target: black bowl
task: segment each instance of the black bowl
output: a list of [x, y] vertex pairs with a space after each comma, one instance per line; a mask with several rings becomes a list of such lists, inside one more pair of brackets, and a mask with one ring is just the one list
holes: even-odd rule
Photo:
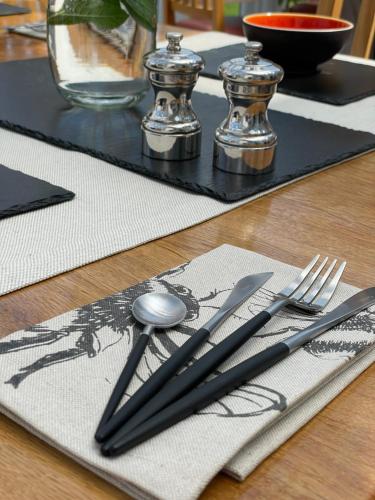
[[353, 24], [348, 21], [325, 16], [290, 13], [262, 13], [249, 15], [243, 18], [243, 29], [248, 40], [254, 40], [262, 42], [263, 46], [262, 56], [271, 60], [281, 65], [287, 73], [312, 73], [316, 71], [318, 65], [330, 59], [340, 51], [353, 28]]

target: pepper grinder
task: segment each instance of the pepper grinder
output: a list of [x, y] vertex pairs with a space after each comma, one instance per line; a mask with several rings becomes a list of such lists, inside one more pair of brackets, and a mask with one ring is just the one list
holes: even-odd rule
[[270, 100], [276, 91], [278, 83], [282, 80], [284, 73], [281, 67], [268, 60], [261, 58], [259, 54], [263, 47], [261, 43], [256, 41], [250, 41], [245, 44], [245, 53], [244, 58], [236, 58], [223, 63], [219, 68], [219, 75], [223, 77], [224, 83], [224, 89], [230, 104], [229, 112], [227, 117], [216, 130], [214, 145], [214, 166], [225, 171], [240, 174], [254, 174], [265, 173], [271, 171], [277, 143], [277, 137], [268, 119], [267, 108]]
[[144, 60], [144, 66], [148, 70], [149, 76], [155, 95], [154, 106], [142, 120], [142, 150], [144, 155], [153, 158], [165, 160], [188, 160], [196, 157], [200, 154], [201, 134], [201, 128], [200, 123], [192, 108], [191, 99], [192, 92], [198, 78], [198, 73], [204, 66], [203, 59], [193, 51], [181, 48], [180, 43], [183, 37], [180, 33], [171, 32], [166, 35], [168, 46], [145, 55]]

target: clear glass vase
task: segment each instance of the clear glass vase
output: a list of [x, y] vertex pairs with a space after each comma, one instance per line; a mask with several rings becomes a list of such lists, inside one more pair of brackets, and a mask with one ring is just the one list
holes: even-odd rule
[[[142, 26], [129, 16], [122, 24], [115, 28], [109, 29], [103, 29], [93, 22], [72, 24], [57, 24], [48, 23], [48, 44], [50, 63], [56, 84], [60, 92], [66, 100], [75, 105], [99, 109], [105, 108], [132, 107], [143, 98], [149, 87], [143, 65], [143, 55], [155, 48], [155, 31], [151, 31]], [[49, 0], [49, 7], [48, 16], [61, 8], [62, 0]]]

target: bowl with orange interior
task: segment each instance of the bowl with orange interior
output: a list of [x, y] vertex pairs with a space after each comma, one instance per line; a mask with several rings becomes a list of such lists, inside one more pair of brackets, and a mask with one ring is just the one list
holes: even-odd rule
[[263, 45], [262, 56], [280, 64], [288, 74], [307, 74], [316, 72], [319, 65], [329, 60], [339, 52], [348, 38], [353, 27], [351, 22], [341, 19], [325, 16], [306, 14], [271, 12], [273, 13], [260, 13], [248, 15], [243, 18], [243, 25], [244, 33], [249, 40], [260, 41]]

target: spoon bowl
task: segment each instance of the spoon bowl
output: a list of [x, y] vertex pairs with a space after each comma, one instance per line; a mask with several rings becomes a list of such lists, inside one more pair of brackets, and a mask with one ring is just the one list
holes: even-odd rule
[[186, 315], [187, 311], [186, 307], [182, 300], [171, 294], [154, 292], [156, 293], [149, 293], [139, 296], [134, 302], [132, 308], [132, 313], [136, 320], [145, 325], [152, 326], [158, 328], [170, 328], [183, 321]]

